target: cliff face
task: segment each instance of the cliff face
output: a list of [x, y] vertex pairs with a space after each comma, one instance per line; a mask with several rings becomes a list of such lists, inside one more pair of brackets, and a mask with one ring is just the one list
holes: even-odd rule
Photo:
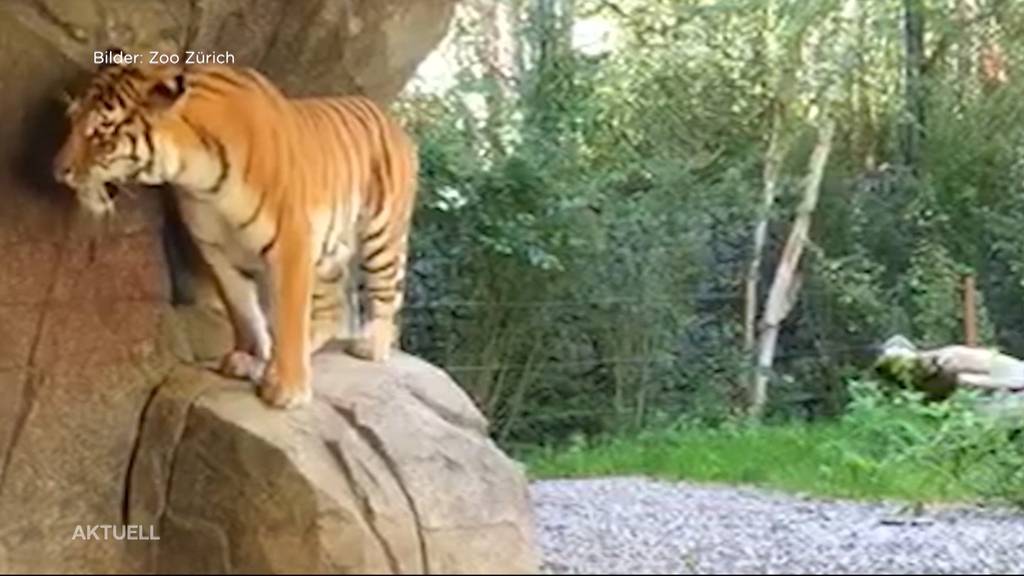
[[293, 94], [360, 92], [381, 100], [391, 99], [409, 79], [418, 63], [442, 40], [451, 18], [455, 0], [344, 0], [325, 2], [318, 0], [6, 0], [0, 8], [6, 24], [18, 27], [37, 39], [6, 47], [5, 56], [44, 49], [51, 64], [61, 61], [89, 66], [94, 51], [113, 44], [134, 51], [174, 53], [192, 52], [201, 57], [232, 55], [238, 64], [255, 65]]
[[[71, 193], [53, 184], [49, 166], [66, 128], [59, 94], [81, 82], [92, 68], [92, 53], [112, 44], [136, 52], [230, 54], [236, 64], [255, 65], [294, 95], [360, 92], [382, 101], [391, 100], [446, 31], [455, 1], [451, 0], [8, 0], [0, 6], [0, 231], [0, 572], [257, 571], [531, 571], [534, 566], [524, 480], [519, 468], [490, 443], [480, 414], [446, 375], [407, 356], [372, 368], [332, 352], [318, 360], [317, 399], [309, 409], [290, 414], [265, 410], [245, 383], [222, 380], [195, 365], [225, 346], [226, 326], [216, 315], [174, 307], [164, 206], [158, 193], [119, 199], [117, 217], [101, 229], [77, 212]], [[134, 534], [156, 535], [160, 541], [81, 540], [91, 526], [141, 526]]]

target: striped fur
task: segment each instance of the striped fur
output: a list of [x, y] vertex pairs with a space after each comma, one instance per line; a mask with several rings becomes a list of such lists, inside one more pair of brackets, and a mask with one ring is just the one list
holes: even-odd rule
[[[212, 270], [235, 326], [236, 347], [222, 362], [223, 373], [260, 382], [262, 398], [275, 407], [304, 405], [311, 397], [310, 356], [325, 344], [347, 332], [339, 327], [354, 324], [359, 307], [352, 290], [358, 280], [350, 263], [358, 263], [368, 309], [351, 353], [377, 362], [386, 359], [399, 338], [396, 317], [402, 306], [409, 233], [416, 192], [418, 167], [415, 145], [405, 131], [371, 100], [360, 97], [290, 99], [255, 70], [214, 65], [182, 66], [101, 66], [83, 96], [68, 107], [72, 130], [55, 160], [55, 177], [75, 190], [84, 209], [106, 215], [114, 208], [113, 184], [171, 184], [186, 227]], [[269, 308], [258, 297], [260, 285], [271, 295]]]

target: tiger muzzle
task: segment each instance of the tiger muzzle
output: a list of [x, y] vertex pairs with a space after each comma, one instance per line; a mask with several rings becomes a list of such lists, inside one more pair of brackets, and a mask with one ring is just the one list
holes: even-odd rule
[[55, 181], [61, 184], [71, 186], [73, 182], [73, 171], [70, 167], [58, 165], [55, 165], [53, 169], [53, 176]]
[[73, 188], [75, 187], [78, 180], [74, 164], [66, 147], [61, 149], [53, 160], [52, 169], [52, 174], [55, 181]]

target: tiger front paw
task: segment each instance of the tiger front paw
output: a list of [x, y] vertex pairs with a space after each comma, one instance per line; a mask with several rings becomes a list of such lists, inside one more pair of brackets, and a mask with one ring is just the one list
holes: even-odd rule
[[222, 360], [219, 371], [222, 375], [232, 378], [248, 380], [254, 382], [260, 381], [266, 368], [266, 362], [247, 352], [240, 350], [235, 350], [225, 355]]
[[293, 378], [282, 378], [272, 362], [267, 368], [260, 383], [259, 394], [263, 401], [271, 407], [286, 410], [296, 409], [308, 405], [312, 399], [312, 387], [308, 379], [299, 377]]

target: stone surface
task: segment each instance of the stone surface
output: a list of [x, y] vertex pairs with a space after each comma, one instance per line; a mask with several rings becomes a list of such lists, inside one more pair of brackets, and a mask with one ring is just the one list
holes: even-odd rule
[[93, 52], [112, 45], [148, 55], [150, 51], [180, 55], [184, 61], [191, 52], [196, 58], [215, 55], [233, 56], [235, 64], [254, 65], [267, 73], [288, 91], [297, 94], [324, 94], [357, 91], [382, 100], [391, 99], [405, 84], [423, 57], [439, 43], [447, 30], [455, 0], [443, 0], [214, 0], [6, 0], [0, 10], [5, 19], [13, 19], [35, 34], [43, 36], [55, 52], [54, 61], [68, 60], [83, 66], [91, 65]]
[[[363, 573], [515, 573], [536, 571], [537, 563], [526, 481], [518, 465], [498, 451], [486, 435], [485, 422], [470, 401], [442, 371], [405, 354], [382, 366], [356, 360], [339, 352], [325, 352], [316, 361], [315, 401], [311, 409], [294, 412], [268, 412], [245, 385], [220, 381], [205, 374], [183, 371], [162, 387], [148, 407], [130, 480], [129, 523], [159, 526], [159, 546], [144, 545], [157, 571]], [[201, 550], [204, 564], [197, 565], [195, 555]], [[187, 400], [204, 387], [193, 404]]]
[[78, 216], [69, 195], [52, 184], [48, 163], [63, 131], [63, 115], [58, 102], [59, 87], [80, 71], [41, 34], [10, 15], [24, 4], [0, 2], [0, 113], [6, 120], [0, 127], [0, 248], [5, 256], [0, 272], [0, 390], [4, 395], [0, 416], [0, 571], [43, 571], [30, 560], [46, 558], [51, 571], [132, 570], [117, 541], [95, 542], [78, 553], [68, 547], [76, 525], [116, 523], [123, 507], [122, 485], [144, 400], [172, 364], [172, 357], [158, 347], [168, 320], [170, 293], [159, 240], [162, 217], [154, 197], [127, 204], [117, 220], [100, 230]]
[[[329, 349], [316, 357], [315, 399], [311, 408], [290, 412], [267, 410], [247, 383], [225, 380], [199, 368], [177, 365], [156, 386], [98, 390], [96, 386], [144, 378], [124, 367], [98, 373], [74, 398], [50, 395], [47, 407], [36, 397], [13, 461], [0, 505], [3, 571], [49, 572], [244, 573], [535, 573], [539, 567], [527, 483], [520, 465], [503, 454], [488, 437], [486, 423], [471, 401], [443, 371], [403, 353], [386, 364], [372, 364]], [[160, 540], [102, 541], [74, 539], [76, 527], [84, 523], [137, 526]], [[89, 402], [118, 407], [118, 421], [81, 420], [92, 428], [63, 426], [51, 420], [68, 417], [60, 407]], [[74, 486], [64, 482], [67, 473], [74, 474]], [[121, 471], [115, 478], [105, 476], [111, 468]]]
[[[0, 412], [0, 572], [317, 572], [514, 572], [534, 569], [525, 481], [519, 468], [487, 440], [486, 424], [459, 388], [443, 373], [408, 356], [374, 367], [335, 353], [318, 358], [317, 401], [306, 410], [288, 414], [265, 409], [246, 384], [220, 379], [196, 366], [230, 344], [222, 318], [210, 310], [171, 305], [190, 292], [171, 271], [176, 252], [167, 250], [165, 199], [155, 192], [120, 199], [117, 218], [100, 227], [77, 212], [70, 193], [52, 184], [49, 164], [66, 129], [59, 94], [84, 80], [92, 51], [113, 44], [135, 51], [192, 49], [233, 53], [237, 63], [256, 65], [294, 94], [361, 92], [381, 100], [391, 99], [446, 30], [454, 0], [6, 0], [0, 3], [0, 245], [4, 255], [0, 269]], [[160, 541], [75, 540], [76, 528], [129, 524], [152, 528]]]

